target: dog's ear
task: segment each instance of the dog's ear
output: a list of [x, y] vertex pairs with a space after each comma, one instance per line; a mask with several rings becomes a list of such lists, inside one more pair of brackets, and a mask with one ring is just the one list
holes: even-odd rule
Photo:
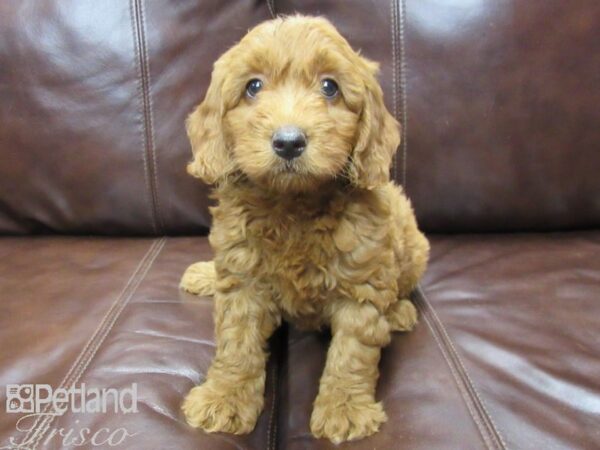
[[222, 91], [224, 79], [219, 62], [217, 62], [212, 73], [211, 82], [203, 102], [189, 115], [186, 121], [186, 131], [192, 147], [193, 159], [187, 166], [187, 172], [191, 175], [199, 178], [210, 185], [217, 182], [231, 172], [233, 163], [227, 148], [223, 133], [222, 124], [225, 109]]
[[351, 182], [358, 187], [369, 189], [385, 184], [389, 181], [389, 172], [393, 156], [400, 143], [400, 125], [387, 109], [384, 103], [382, 90], [377, 80], [378, 65], [370, 61], [360, 58], [362, 77], [364, 85], [364, 102], [359, 122], [357, 140], [353, 151], [349, 168], [349, 174]]

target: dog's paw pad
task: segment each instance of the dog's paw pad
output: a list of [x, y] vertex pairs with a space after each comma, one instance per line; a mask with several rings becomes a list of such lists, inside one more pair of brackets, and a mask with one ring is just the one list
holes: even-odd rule
[[316, 438], [326, 438], [336, 444], [346, 441], [357, 440], [371, 435], [375, 433], [379, 430], [380, 425], [386, 421], [387, 417], [380, 402], [348, 402], [343, 404], [317, 399], [312, 414], [310, 424], [311, 431]]

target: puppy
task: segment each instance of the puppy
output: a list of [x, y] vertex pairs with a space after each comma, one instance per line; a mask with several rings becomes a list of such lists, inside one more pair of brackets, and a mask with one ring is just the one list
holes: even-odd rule
[[187, 168], [190, 174], [216, 186], [214, 194], [219, 204], [211, 209], [213, 223], [209, 238], [215, 253], [214, 262], [201, 262], [188, 267], [180, 286], [191, 293], [215, 296], [216, 355], [203, 384], [192, 389], [181, 406], [190, 425], [212, 432], [248, 433], [252, 430], [263, 407], [267, 339], [284, 319], [306, 328], [331, 327], [332, 339], [310, 423], [312, 433], [337, 443], [372, 435], [386, 419], [381, 403], [374, 400], [380, 350], [389, 343], [392, 330], [409, 331], [417, 321], [417, 311], [407, 298], [426, 268], [429, 244], [417, 227], [411, 205], [399, 187], [390, 182], [389, 169], [400, 140], [398, 124], [384, 106], [382, 91], [377, 81], [378, 65], [360, 56], [326, 19], [297, 16], [273, 19], [257, 26], [215, 63], [207, 96], [186, 121], [194, 158]]

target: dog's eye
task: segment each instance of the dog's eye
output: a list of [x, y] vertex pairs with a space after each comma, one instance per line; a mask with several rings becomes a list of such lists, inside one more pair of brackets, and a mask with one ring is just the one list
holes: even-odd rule
[[330, 79], [323, 79], [321, 82], [321, 91], [324, 96], [328, 98], [332, 98], [336, 96], [338, 93], [339, 89], [337, 84], [334, 80]]
[[263, 85], [263, 82], [259, 79], [252, 79], [247, 83], [246, 88], [246, 95], [249, 97], [254, 98], [258, 92], [262, 89]]

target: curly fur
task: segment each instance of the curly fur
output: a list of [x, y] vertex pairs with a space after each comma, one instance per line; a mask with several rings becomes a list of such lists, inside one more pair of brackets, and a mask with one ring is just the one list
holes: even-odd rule
[[[273, 19], [256, 27], [216, 62], [206, 97], [188, 119], [187, 128], [194, 156], [187, 172], [217, 186], [213, 192], [219, 204], [212, 208], [213, 224], [209, 238], [215, 253], [214, 262], [201, 262], [188, 267], [180, 286], [191, 293], [215, 296], [216, 355], [204, 383], [192, 389], [182, 406], [189, 424], [211, 432], [247, 433], [252, 430], [263, 407], [267, 339], [284, 319], [310, 329], [330, 326], [333, 335], [310, 423], [313, 434], [337, 442], [361, 438], [376, 432], [387, 417], [375, 395], [380, 349], [389, 343], [392, 330], [409, 331], [417, 322], [417, 313], [408, 296], [425, 270], [430, 246], [418, 227], [410, 204], [400, 188], [388, 180], [392, 156], [400, 141], [398, 124], [384, 106], [383, 95], [376, 78], [377, 64], [360, 57], [326, 19], [297, 16]], [[271, 136], [278, 127], [291, 123], [304, 129], [309, 142], [305, 152], [289, 164], [271, 150]], [[318, 89], [321, 78], [334, 78], [342, 91], [335, 99], [325, 99]], [[249, 78], [262, 78], [264, 87], [254, 99], [243, 96]]]

